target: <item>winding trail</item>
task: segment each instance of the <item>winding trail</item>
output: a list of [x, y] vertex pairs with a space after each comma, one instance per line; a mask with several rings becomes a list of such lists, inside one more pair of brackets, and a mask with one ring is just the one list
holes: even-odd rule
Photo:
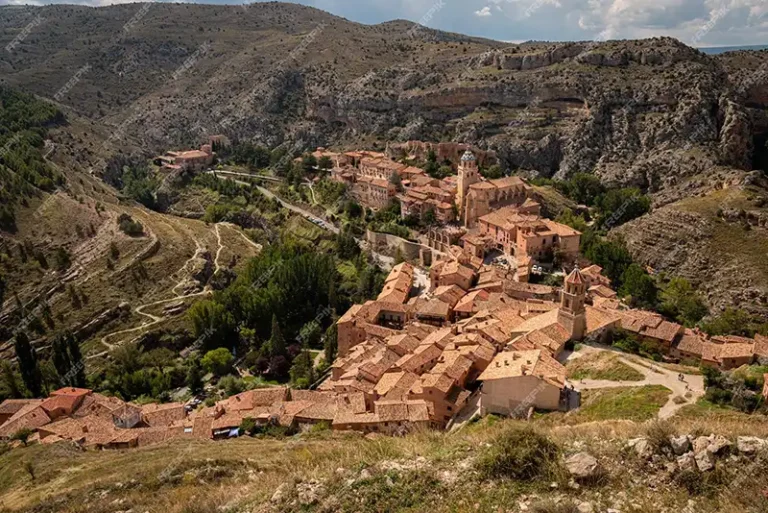
[[[120, 345], [111, 343], [108, 340], [116, 336], [142, 331], [166, 320], [168, 316], [158, 316], [145, 312], [145, 309], [164, 304], [181, 301], [192, 298], [199, 297], [211, 294], [213, 291], [210, 286], [206, 285], [202, 291], [184, 295], [178, 293], [177, 289], [184, 284], [187, 278], [185, 272], [189, 264], [202, 253], [206, 249], [194, 235], [189, 234], [196, 246], [195, 252], [173, 276], [180, 276], [178, 283], [171, 290], [175, 297], [156, 301], [140, 305], [133, 310], [136, 314], [149, 319], [147, 321], [138, 326], [110, 333], [102, 337], [100, 341], [108, 350], [90, 356], [86, 359], [90, 359], [102, 356]], [[214, 263], [215, 271], [219, 271], [221, 267], [219, 263], [219, 258], [221, 253], [225, 247], [221, 238], [219, 223], [213, 226], [217, 237], [218, 246]]]
[[[657, 416], [661, 419], [666, 419], [671, 417], [684, 406], [694, 403], [705, 394], [704, 379], [702, 375], [682, 374], [684, 381], [679, 380], [680, 373], [668, 370], [650, 361], [642, 360], [645, 365], [641, 365], [622, 352], [617, 360], [639, 372], [645, 377], [640, 381], [617, 381], [584, 379], [576, 381], [572, 380], [567, 381], [578, 390], [615, 388], [624, 387], [638, 387], [650, 385], [661, 385], [673, 392], [666, 403], [660, 410]], [[615, 353], [616, 351], [591, 345], [585, 345], [579, 353], [579, 357], [596, 352], [610, 352]]]

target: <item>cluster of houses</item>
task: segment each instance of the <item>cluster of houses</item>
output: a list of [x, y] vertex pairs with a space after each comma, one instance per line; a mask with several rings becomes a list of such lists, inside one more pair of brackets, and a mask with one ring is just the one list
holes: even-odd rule
[[[421, 218], [429, 211], [433, 212], [437, 221], [444, 225], [451, 223], [445, 230], [460, 230], [461, 245], [471, 254], [481, 258], [489, 252], [495, 250], [514, 256], [525, 266], [531, 266], [534, 261], [553, 260], [556, 254], [564, 261], [573, 261], [578, 255], [580, 233], [570, 227], [542, 217], [541, 206], [528, 182], [517, 176], [487, 180], [481, 176], [475, 154], [467, 149], [457, 162], [457, 175], [438, 180], [430, 177], [421, 169], [393, 161], [386, 154], [368, 151], [336, 153], [321, 148], [313, 154], [317, 157], [329, 157], [334, 164], [331, 174], [332, 179], [349, 185], [351, 195], [366, 207], [376, 210], [387, 207], [395, 198], [400, 204], [402, 218], [413, 216]], [[434, 249], [443, 250], [455, 242], [431, 244]], [[403, 187], [398, 191], [398, 183]]]
[[466, 407], [474, 412], [521, 416], [537, 410], [567, 410], [579, 405], [579, 394], [568, 385], [561, 357], [568, 341], [603, 340], [621, 329], [672, 358], [728, 369], [768, 357], [768, 337], [711, 337], [666, 320], [656, 313], [626, 308], [618, 301], [600, 267], [574, 268], [560, 288], [515, 281], [513, 273], [501, 267], [484, 265], [479, 258], [458, 250], [432, 265], [429, 288], [423, 291], [414, 286], [415, 268], [407, 262], [395, 266], [376, 300], [353, 306], [338, 321], [338, 356], [326, 378], [313, 390], [294, 390], [283, 387], [256, 389], [237, 394], [208, 407], [179, 403], [138, 405], [81, 388], [65, 388], [52, 392], [47, 399], [13, 399], [0, 403], [0, 438], [10, 438], [23, 429], [34, 431], [31, 439], [46, 444], [65, 440], [94, 448], [130, 448], [178, 438], [217, 439], [238, 436], [246, 418], [261, 426], [277, 425], [297, 429], [324, 422], [336, 430], [400, 434], [416, 428], [443, 429]]
[[227, 146], [231, 143], [225, 135], [211, 135], [208, 139], [207, 143], [201, 145], [199, 149], [176, 151], [168, 151], [164, 154], [156, 157], [153, 160], [154, 164], [160, 167], [161, 171], [168, 172], [197, 172], [205, 170], [213, 164], [216, 154], [213, 150], [215, 144], [221, 147]]

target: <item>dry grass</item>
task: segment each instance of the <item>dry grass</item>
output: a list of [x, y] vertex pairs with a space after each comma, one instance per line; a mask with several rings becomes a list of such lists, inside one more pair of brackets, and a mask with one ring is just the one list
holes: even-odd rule
[[618, 381], [642, 381], [644, 378], [643, 374], [629, 366], [619, 360], [619, 354], [608, 352], [597, 352], [570, 361], [567, 366], [569, 378], [573, 380], [588, 379]]
[[[16, 448], [0, 456], [0, 511], [34, 511], [38, 513], [112, 512], [122, 510], [186, 513], [221, 511], [321, 511], [373, 513], [383, 511], [432, 511], [436, 513], [491, 512], [506, 510], [526, 497], [534, 497], [529, 507], [539, 511], [562, 511], [551, 501], [557, 493], [560, 505], [589, 500], [599, 512], [611, 507], [629, 511], [683, 510], [692, 496], [700, 513], [727, 511], [719, 496], [729, 490], [725, 484], [715, 486], [711, 495], [693, 496], [684, 487], [671, 483], [663, 488], [650, 489], [640, 478], [648, 471], [641, 462], [625, 459], [624, 446], [628, 438], [643, 435], [663, 439], [673, 432], [679, 432], [686, 419], [677, 419], [671, 424], [646, 424], [617, 420], [548, 427], [547, 422], [536, 421], [536, 431], [552, 451], [533, 450], [532, 454], [570, 453], [585, 449], [607, 465], [608, 480], [573, 491], [554, 460], [548, 463], [542, 478], [531, 481], [483, 476], [472, 470], [488, 451], [498, 451], [500, 445], [493, 443], [511, 432], [521, 432], [526, 422], [486, 418], [455, 433], [423, 431], [401, 438], [378, 437], [371, 440], [355, 434], [316, 432], [281, 440], [247, 438], [225, 441], [183, 441], [126, 451], [81, 451], [65, 444]], [[284, 482], [291, 491], [295, 483], [313, 481], [324, 483], [331, 501], [305, 507], [290, 500], [275, 506], [269, 499]], [[421, 461], [423, 466], [396, 472], [376, 470], [382, 462], [397, 461], [406, 465]], [[756, 513], [762, 511], [759, 497], [753, 505], [740, 498], [741, 511]], [[371, 469], [371, 475], [348, 484], [363, 469]], [[25, 465], [33, 463], [36, 480], [31, 479]], [[456, 482], [441, 479], [445, 472], [454, 474]], [[735, 476], [724, 474], [729, 487]], [[552, 481], [561, 483], [556, 490], [549, 487]]]

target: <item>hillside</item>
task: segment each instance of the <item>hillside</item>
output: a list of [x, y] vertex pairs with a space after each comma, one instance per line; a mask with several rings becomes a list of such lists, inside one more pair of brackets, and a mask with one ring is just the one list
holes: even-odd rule
[[[521, 422], [486, 419], [455, 433], [424, 432], [402, 437], [365, 437], [320, 429], [287, 438], [259, 437], [225, 441], [188, 440], [127, 451], [81, 451], [66, 444], [21, 446], [0, 455], [0, 464], [6, 470], [0, 478], [0, 511], [51, 512], [164, 511], [170, 513], [251, 512], [396, 512], [417, 511], [452, 512], [509, 512], [564, 513], [622, 511], [645, 513], [696, 511], [704, 513], [757, 513], [765, 510], [765, 460], [755, 452], [755, 439], [746, 446], [741, 434], [765, 436], [764, 418], [709, 412], [710, 420], [701, 420], [698, 409], [673, 424], [637, 423], [621, 419], [559, 427], [533, 423], [542, 437], [514, 434], [525, 428]], [[686, 458], [674, 454], [667, 436], [691, 434], [698, 455], [713, 431], [725, 445], [713, 459], [716, 468], [705, 473], [685, 466]], [[586, 462], [572, 467], [569, 458], [576, 454]], [[527, 445], [501, 446], [507, 438]]]
[[[741, 51], [709, 56], [670, 38], [596, 43], [532, 43], [512, 45], [431, 30], [401, 20], [368, 27], [296, 4], [260, 3], [248, 6], [129, 4], [95, 9], [63, 5], [0, 8], [0, 44], [7, 45], [37, 16], [46, 21], [11, 51], [0, 54], [0, 74], [5, 82], [47, 98], [58, 97], [61, 110], [89, 125], [73, 152], [72, 169], [103, 171], [104, 159], [121, 151], [141, 151], [145, 156], [172, 146], [196, 146], [206, 135], [224, 133], [230, 137], [302, 151], [319, 146], [346, 148], [383, 148], [388, 142], [413, 140], [465, 142], [496, 151], [503, 167], [536, 176], [565, 178], [577, 172], [595, 173], [604, 183], [638, 187], [650, 193], [657, 209], [641, 221], [650, 227], [631, 235], [651, 242], [630, 243], [634, 256], [673, 274], [700, 275], [707, 245], [690, 245], [683, 260], [666, 259], [663, 265], [640, 249], [666, 237], [663, 207], [687, 198], [705, 196], [716, 190], [755, 182], [768, 168], [768, 99], [764, 85], [768, 51]], [[716, 309], [746, 294], [742, 281], [758, 283], [756, 303], [768, 302], [763, 268], [749, 268], [747, 278], [739, 267], [727, 266], [708, 292]], [[764, 228], [758, 225], [751, 236], [764, 237]], [[702, 236], [714, 242], [710, 225]]]

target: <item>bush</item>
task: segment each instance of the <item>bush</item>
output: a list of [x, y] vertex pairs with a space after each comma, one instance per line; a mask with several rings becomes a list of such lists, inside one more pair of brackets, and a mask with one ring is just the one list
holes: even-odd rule
[[228, 349], [224, 348], [219, 348], [208, 352], [202, 359], [201, 364], [205, 370], [218, 376], [223, 376], [231, 372], [234, 358]]
[[537, 503], [533, 505], [531, 509], [532, 513], [579, 513], [579, 509], [574, 503], [569, 501], [557, 503], [548, 499], [547, 501]]
[[485, 478], [507, 478], [523, 480], [530, 480], [551, 475], [553, 468], [557, 463], [559, 448], [552, 440], [530, 428], [510, 428], [500, 434], [480, 456], [476, 464], [479, 471]]
[[134, 220], [127, 214], [121, 214], [117, 220], [119, 228], [121, 231], [130, 236], [139, 236], [143, 234], [143, 227], [140, 222]]
[[655, 450], [655, 452], [660, 452], [666, 449], [672, 450], [670, 437], [676, 435], [676, 432], [672, 424], [666, 421], [660, 420], [653, 420], [645, 427], [645, 434], [648, 441]]
[[11, 437], [11, 440], [17, 440], [22, 442], [24, 446], [26, 446], [30, 437], [34, 432], [30, 429], [26, 428], [22, 428], [14, 433]]

